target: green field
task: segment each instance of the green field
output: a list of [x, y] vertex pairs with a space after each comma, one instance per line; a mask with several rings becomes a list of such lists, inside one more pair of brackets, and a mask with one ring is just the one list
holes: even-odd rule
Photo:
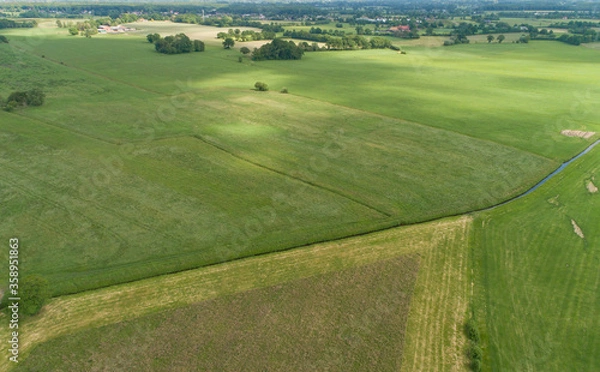
[[[406, 57], [386, 50], [309, 54], [301, 62], [238, 63], [234, 52], [211, 47], [204, 53], [176, 56], [159, 55], [139, 36], [86, 38], [57, 35], [50, 27], [43, 43], [33, 49], [29, 39], [15, 35], [2, 56], [3, 96], [12, 90], [41, 86], [49, 93], [45, 106], [1, 114], [5, 161], [2, 170], [5, 194], [11, 195], [2, 211], [2, 233], [21, 236], [24, 246], [25, 272], [37, 272], [49, 278], [57, 295], [336, 238], [400, 224], [417, 222], [483, 208], [522, 192], [557, 166], [557, 161], [571, 156], [589, 141], [561, 136], [555, 123], [571, 110], [571, 102], [548, 92], [560, 89], [574, 97], [584, 90], [591, 100], [598, 92], [588, 89], [594, 78], [577, 77], [590, 69], [595, 51], [550, 44], [477, 46], [435, 50], [414, 48]], [[579, 68], [569, 70], [564, 78], [552, 75], [542, 79], [542, 70], [555, 71], [569, 55], [557, 57], [553, 65], [541, 61], [558, 48], [581, 60]], [[287, 86], [292, 94], [251, 91], [254, 81], [265, 81], [275, 89]], [[569, 125], [569, 129], [595, 129], [595, 111]], [[519, 78], [527, 69], [524, 59], [536, 66], [537, 85], [529, 86]], [[509, 60], [522, 66], [512, 74], [497, 67]], [[546, 105], [526, 113], [534, 104], [515, 99], [527, 96]], [[508, 88], [494, 91], [486, 83], [502, 81]], [[523, 117], [515, 121], [515, 106], [520, 107]], [[468, 75], [459, 88], [455, 78]], [[444, 94], [448, 99], [429, 107]], [[461, 106], [457, 107], [450, 102], [460, 97]], [[361, 74], [352, 74], [360, 64]]]
[[484, 352], [489, 370], [592, 371], [600, 369], [600, 362], [597, 351], [600, 347], [600, 326], [598, 309], [600, 309], [600, 274], [598, 270], [600, 262], [600, 233], [598, 229], [600, 222], [600, 195], [593, 186], [600, 184], [600, 148], [597, 147], [532, 194], [518, 201], [479, 215], [474, 222], [475, 236], [473, 249], [477, 258], [476, 302], [487, 346]]
[[[407, 55], [388, 50], [371, 50], [307, 53], [300, 61], [253, 61], [234, 50], [224, 50], [214, 35], [224, 29], [159, 22], [144, 24], [133, 34], [72, 37], [47, 22], [34, 29], [4, 30], [11, 44], [0, 44], [0, 96], [6, 98], [12, 91], [42, 88], [47, 94], [45, 105], [0, 112], [0, 239], [20, 238], [20, 275], [39, 274], [48, 279], [55, 297], [38, 317], [23, 319], [22, 353], [26, 361], [18, 370], [38, 370], [48, 363], [57, 371], [73, 366], [83, 371], [95, 363], [102, 370], [166, 370], [175, 357], [180, 370], [189, 370], [201, 354], [208, 370], [240, 370], [243, 362], [320, 370], [300, 363], [299, 354], [326, 362], [332, 370], [359, 370], [376, 360], [383, 370], [465, 371], [468, 365], [463, 325], [472, 306], [483, 336], [484, 364], [490, 370], [599, 370], [598, 275], [598, 170], [600, 146], [530, 195], [489, 211], [484, 209], [517, 196], [600, 137], [600, 112], [594, 108], [600, 97], [599, 50], [555, 42], [489, 43], [436, 47], [443, 38], [423, 38], [415, 42], [394, 39]], [[207, 41], [206, 52], [161, 56], [145, 38], [147, 32], [170, 34], [180, 30]], [[371, 303], [380, 301], [399, 307], [394, 316], [381, 317], [381, 307], [372, 309], [379, 322], [358, 325], [353, 335], [366, 345], [349, 359], [346, 339], [334, 336]], [[222, 359], [228, 339], [244, 339], [231, 360]], [[566, 129], [597, 132], [588, 140], [560, 134]], [[153, 341], [167, 337], [177, 331], [176, 347]], [[254, 91], [256, 81], [268, 83], [270, 92]], [[271, 354], [274, 339], [281, 349]], [[7, 266], [0, 266], [0, 275], [7, 276]], [[405, 293], [400, 302], [392, 294]]]
[[[285, 343], [299, 338], [288, 330], [301, 324], [310, 325], [316, 310], [330, 320], [323, 325], [336, 334], [344, 334], [344, 339], [331, 339], [316, 355], [323, 364], [331, 363], [332, 371], [343, 367], [343, 363], [322, 351], [342, 353], [349, 345], [371, 347], [376, 345], [373, 328], [390, 315], [390, 308], [399, 308], [393, 317], [395, 326], [401, 333], [389, 334], [389, 340], [397, 345], [380, 354], [386, 370], [401, 364], [403, 370], [410, 371], [425, 364], [437, 370], [463, 370], [465, 363], [463, 353], [465, 339], [461, 326], [466, 312], [467, 296], [467, 253], [471, 219], [464, 217], [392, 229], [352, 238], [241, 260], [53, 299], [39, 316], [27, 319], [22, 329], [21, 353], [27, 358], [20, 368], [35, 370], [39, 362], [60, 371], [70, 365], [84, 366], [88, 363], [90, 347], [109, 347], [111, 336], [122, 337], [121, 347], [132, 341], [139, 348], [160, 347], [153, 338], [146, 338], [144, 330], [160, 328], [158, 332], [170, 332], [164, 326], [176, 317], [177, 323], [202, 322], [197, 310], [213, 314], [210, 323], [221, 322], [223, 332], [231, 312], [239, 311], [240, 306], [249, 309], [262, 309], [271, 296], [295, 296], [272, 304], [270, 314], [299, 320], [291, 323], [274, 322], [274, 318], [264, 318], [264, 312], [249, 313], [238, 317], [245, 324], [260, 323], [266, 327], [245, 328], [246, 337], [263, 340], [274, 333]], [[119, 353], [118, 362], [133, 367], [153, 363], [159, 371], [165, 360], [138, 353], [129, 356], [129, 360]], [[182, 363], [197, 363], [198, 348], [182, 340], [180, 352]], [[109, 348], [96, 351], [94, 361], [108, 369], [114, 368], [115, 356]], [[318, 329], [304, 336], [302, 350], [312, 350], [310, 343], [324, 343]], [[343, 309], [356, 301], [369, 310], [348, 320]], [[205, 347], [203, 357], [213, 363], [219, 363], [221, 349]], [[292, 351], [287, 347], [280, 347], [274, 362], [285, 360]], [[314, 297], [315, 293], [327, 300], [302, 301], [306, 295]], [[400, 303], [397, 291], [391, 288], [402, 289], [406, 294]], [[336, 308], [327, 304], [341, 300], [344, 306]], [[322, 305], [308, 309], [304, 305], [318, 303]], [[5, 367], [7, 359], [0, 359], [0, 369]], [[68, 356], [61, 351], [65, 346], [70, 350]], [[328, 287], [330, 283], [336, 285], [335, 291]], [[420, 273], [415, 281], [417, 265]], [[179, 337], [187, 334], [182, 328]], [[355, 296], [357, 290], [364, 295]], [[311, 317], [305, 315], [312, 310]], [[376, 332], [388, 334], [385, 330]]]

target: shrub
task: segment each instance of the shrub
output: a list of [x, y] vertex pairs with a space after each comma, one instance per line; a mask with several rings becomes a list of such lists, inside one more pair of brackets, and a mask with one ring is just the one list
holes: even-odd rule
[[20, 283], [21, 304], [23, 313], [27, 315], [35, 315], [40, 311], [45, 303], [51, 296], [49, 285], [46, 279], [38, 275], [34, 275], [23, 278]]
[[14, 109], [19, 105], [14, 101], [9, 101], [4, 108], [5, 111], [10, 112], [14, 111]]
[[470, 318], [465, 325], [465, 331], [468, 338], [470, 340], [476, 343], [479, 343], [480, 339], [480, 335], [478, 330], [477, 325], [474, 319]]
[[286, 94], [288, 93], [288, 89], [286, 88], [282, 88], [280, 92]]
[[153, 33], [155, 34], [148, 34], [147, 37], [148, 42], [153, 43], [154, 43], [162, 37], [157, 33]]
[[480, 372], [481, 370], [481, 361], [479, 360], [473, 360], [471, 363], [471, 369], [475, 372]]
[[0, 36], [0, 43], [9, 43], [8, 39], [5, 36], [1, 35]]
[[469, 351], [468, 351], [470, 359], [473, 361], [478, 360], [476, 361], [481, 361], [483, 354], [483, 352], [481, 348], [475, 344], [474, 343], [469, 347]]
[[245, 47], [241, 47], [243, 48], [240, 48], [240, 52], [243, 54], [247, 54], [251, 52], [249, 48]]
[[260, 82], [256, 82], [254, 86], [258, 91], [268, 91], [268, 85], [264, 83]]
[[5, 111], [10, 111], [14, 110], [17, 106], [40, 106], [44, 103], [45, 97], [45, 93], [38, 89], [34, 89], [29, 91], [16, 91], [10, 94], [6, 101]]
[[205, 50], [205, 46], [204, 42], [203, 42], [199, 40], [194, 40], [193, 43], [193, 47], [195, 52], [201, 52]]

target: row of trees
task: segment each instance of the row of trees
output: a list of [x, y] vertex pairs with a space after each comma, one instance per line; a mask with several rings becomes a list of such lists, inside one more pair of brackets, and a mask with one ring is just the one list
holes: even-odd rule
[[252, 55], [252, 59], [257, 61], [264, 60], [297, 60], [301, 59], [304, 52], [304, 50], [296, 45], [293, 41], [286, 41], [277, 37], [272, 42], [265, 44], [259, 48], [254, 50]]
[[177, 34], [173, 36], [167, 36], [163, 39], [159, 34], [155, 33], [156, 34], [148, 34], [147, 39], [149, 42], [154, 44], [157, 52], [167, 54], [177, 54], [195, 52], [201, 52], [205, 50], [205, 44], [199, 40], [191, 40], [188, 36], [183, 33]]
[[24, 22], [17, 22], [13, 20], [5, 19], [0, 19], [0, 29], [21, 28], [32, 28], [37, 26], [37, 22], [35, 20]]
[[251, 30], [247, 30], [241, 31], [238, 29], [229, 29], [228, 32], [220, 32], [217, 34], [217, 38], [224, 39], [231, 38], [236, 41], [247, 42], [245, 41], [266, 40], [271, 40], [276, 37], [276, 33], [272, 31], [261, 31], [259, 32]]

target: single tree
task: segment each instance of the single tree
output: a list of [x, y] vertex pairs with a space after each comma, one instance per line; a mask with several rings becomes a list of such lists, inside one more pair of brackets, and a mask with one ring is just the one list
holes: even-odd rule
[[195, 52], [201, 52], [205, 50], [205, 46], [204, 42], [203, 42], [199, 40], [194, 40], [193, 43], [193, 47]]
[[490, 43], [495, 39], [493, 35], [488, 35], [487, 38], [488, 43]]
[[225, 49], [229, 49], [234, 46], [235, 42], [233, 38], [228, 37], [223, 41], [223, 45]]
[[243, 48], [240, 48], [240, 52], [243, 54], [247, 54], [251, 52], [249, 48], [245, 47], [241, 47]]
[[268, 85], [264, 83], [260, 82], [256, 82], [254, 86], [255, 86], [256, 90], [261, 91], [268, 91]]
[[75, 36], [79, 34], [79, 31], [77, 27], [73, 26], [74, 27], [70, 27], [68, 30], [70, 34], [70, 35]]
[[502, 43], [505, 39], [505, 36], [501, 34], [502, 35], [500, 35], [497, 37], [498, 43]]

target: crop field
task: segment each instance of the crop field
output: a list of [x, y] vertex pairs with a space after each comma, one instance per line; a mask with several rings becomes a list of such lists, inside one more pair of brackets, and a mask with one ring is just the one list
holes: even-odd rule
[[[74, 365], [86, 370], [92, 361], [100, 370], [123, 368], [135, 370], [151, 363], [154, 370], [166, 370], [169, 351], [160, 340], [177, 333], [178, 367], [184, 371], [186, 365], [216, 366], [222, 362], [222, 341], [211, 338], [231, 331], [230, 336], [257, 341], [249, 344], [265, 348], [250, 349], [240, 343], [238, 355], [221, 367], [232, 371], [239, 359], [258, 353], [269, 352], [267, 338], [277, 337], [279, 346], [274, 357], [263, 356], [272, 366], [299, 361], [289, 358], [310, 351], [314, 361], [335, 370], [349, 370], [340, 356], [352, 361], [351, 355], [343, 354], [348, 350], [364, 349], [351, 368], [360, 368], [360, 364], [374, 357], [372, 349], [382, 349], [376, 357], [382, 361], [381, 370], [414, 370], [414, 366], [427, 365], [439, 370], [461, 370], [465, 363], [463, 353], [464, 337], [461, 326], [466, 311], [467, 293], [467, 258], [471, 219], [464, 217], [387, 230], [382, 232], [251, 258], [54, 299], [40, 315], [26, 324], [23, 350], [30, 356], [15, 370], [38, 370], [41, 365], [58, 371]], [[189, 343], [183, 338], [191, 327], [206, 340], [199, 351], [198, 342]], [[149, 358], [143, 352], [150, 349], [164, 357]], [[237, 331], [230, 328], [231, 316], [236, 317]], [[384, 339], [392, 346], [381, 347], [377, 343]], [[187, 328], [173, 329], [173, 324], [183, 324]], [[319, 343], [321, 350], [315, 350], [311, 343]], [[305, 333], [293, 327], [314, 330]], [[63, 352], [66, 347], [71, 351], [66, 358]], [[420, 315], [422, 311], [431, 316], [426, 319]], [[321, 327], [327, 327], [327, 335], [322, 334]], [[265, 305], [271, 310], [265, 318]], [[113, 345], [115, 338], [123, 341]], [[260, 360], [255, 354], [253, 361]]]
[[479, 278], [476, 282], [476, 301], [480, 320], [487, 346], [484, 352], [490, 370], [520, 370], [553, 371], [569, 370], [592, 371], [600, 369], [600, 362], [597, 351], [600, 347], [600, 273], [598, 269], [600, 262], [600, 216], [598, 212], [600, 197], [597, 187], [600, 182], [600, 148], [596, 147], [590, 153], [579, 159], [560, 174], [528, 196], [518, 201], [479, 215], [474, 222], [474, 250], [478, 258], [476, 266]]
[[[11, 43], [0, 43], [0, 97], [37, 87], [47, 94], [43, 106], [0, 110], [0, 240], [20, 238], [20, 275], [39, 274], [48, 280], [54, 297], [37, 317], [23, 319], [22, 354], [26, 357], [16, 370], [88, 370], [92, 364], [100, 370], [189, 370], [201, 365], [209, 370], [256, 370], [267, 365], [273, 370], [362, 370], [376, 362], [379, 370], [466, 371], [469, 367], [464, 323], [473, 309], [482, 335], [483, 364], [489, 370], [599, 370], [598, 276], [600, 145], [531, 194], [494, 209], [486, 209], [520, 195], [600, 137], [598, 50], [593, 43], [584, 48], [551, 41], [511, 42], [519, 34], [508, 34], [505, 43], [489, 43], [479, 34], [469, 44], [441, 47], [444, 37], [424, 37], [414, 41], [389, 38], [407, 54], [389, 50], [307, 52], [301, 60], [256, 62], [238, 51], [246, 42], [225, 50], [215, 35], [226, 28], [158, 22], [135, 23], [140, 30], [117, 35], [71, 36], [48, 20], [36, 28], [2, 30]], [[182, 32], [206, 42], [205, 52], [174, 55], [158, 54], [144, 35], [156, 32], [166, 35]], [[241, 340], [228, 360], [222, 356], [233, 339]], [[585, 138], [566, 136], [564, 131], [594, 132]], [[270, 91], [254, 90], [255, 82], [267, 83]], [[8, 267], [0, 265], [0, 276], [7, 277]], [[173, 346], [163, 343], [174, 331]], [[7, 261], [8, 251], [0, 250], [0, 260]], [[302, 356], [314, 361], [314, 365], [302, 363]]]
[[[522, 192], [558, 165], [556, 161], [502, 144], [420, 124], [335, 102], [317, 100], [322, 83], [312, 87], [290, 84], [291, 71], [281, 63], [239, 63], [228, 56], [234, 52], [210, 47], [205, 53], [181, 56], [160, 56], [141, 37], [87, 38], [48, 35], [43, 43], [31, 50], [27, 40], [15, 36], [3, 58], [3, 94], [39, 84], [49, 93], [46, 106], [2, 114], [4, 163], [2, 169], [5, 194], [12, 195], [2, 212], [2, 232], [17, 229], [31, 247], [23, 253], [27, 271], [43, 274], [52, 282], [55, 295], [107, 285], [379, 229], [386, 227], [461, 213], [491, 205]], [[346, 53], [318, 53], [294, 64], [317, 78], [316, 68], [333, 63]], [[399, 63], [394, 52], [368, 51], [355, 54], [364, 65], [390, 63], [393, 57], [400, 68], [408, 68], [407, 77], [414, 75], [414, 67]], [[250, 90], [256, 80], [290, 88], [291, 95]], [[582, 146], [586, 141], [564, 137], [562, 152]], [[326, 78], [344, 92], [343, 85], [336, 84], [339, 75]], [[371, 79], [385, 79], [373, 66]], [[140, 67], [140, 61], [151, 61], [152, 67]], [[149, 75], [150, 71], [170, 71], [166, 74]]]

